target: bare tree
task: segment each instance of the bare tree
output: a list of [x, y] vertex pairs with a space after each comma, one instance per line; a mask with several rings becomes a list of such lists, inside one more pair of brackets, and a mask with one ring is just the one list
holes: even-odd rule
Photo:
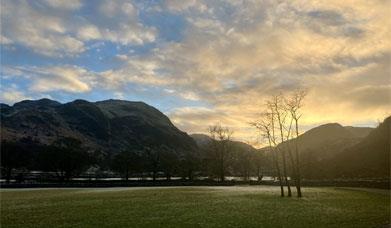
[[[287, 121], [288, 113], [286, 109], [282, 93], [278, 95], [274, 95], [267, 103], [267, 105], [269, 109], [275, 118], [277, 125], [277, 129], [279, 130], [280, 134], [280, 138], [279, 143], [280, 141], [281, 145], [286, 141], [287, 135], [290, 132], [286, 132], [287, 127], [286, 126]], [[289, 179], [288, 178], [288, 173], [286, 161], [286, 150], [280, 149], [278, 146], [277, 149], [280, 153], [281, 151], [283, 169], [283, 173], [284, 179], [288, 189], [288, 197], [292, 196]], [[273, 122], [273, 126], [272, 127], [274, 131], [274, 120]]]
[[269, 147], [271, 151], [274, 165], [277, 172], [277, 176], [279, 181], [281, 193], [281, 197], [284, 197], [284, 191], [282, 179], [283, 179], [281, 174], [280, 167], [278, 160], [278, 152], [276, 146], [277, 145], [274, 127], [274, 115], [271, 111], [270, 113], [263, 113], [262, 118], [261, 120], [251, 123], [249, 123], [260, 131], [263, 137], [267, 139]]
[[295, 122], [295, 132], [296, 136], [295, 145], [295, 157], [296, 163], [294, 169], [296, 182], [297, 196], [298, 197], [302, 197], [301, 188], [301, 180], [300, 165], [300, 161], [298, 145], [299, 135], [299, 120], [302, 116], [301, 109], [303, 105], [303, 101], [307, 93], [305, 90], [299, 90], [295, 92], [294, 92], [290, 98], [285, 102], [286, 104], [287, 109], [289, 112], [293, 121]]
[[211, 145], [212, 152], [214, 156], [213, 160], [215, 161], [215, 169], [214, 169], [218, 176], [220, 180], [220, 181], [224, 181], [225, 179], [226, 172], [228, 167], [228, 162], [230, 158], [231, 148], [231, 143], [230, 141], [233, 133], [229, 128], [225, 127], [223, 127], [219, 124], [208, 127], [210, 128], [209, 129], [209, 133], [211, 138], [212, 138]]
[[255, 173], [258, 182], [261, 182], [263, 177], [263, 171], [262, 171], [268, 162], [266, 157], [264, 151], [259, 150], [254, 153], [252, 157], [254, 166]]
[[291, 170], [293, 175], [296, 187], [297, 188], [298, 181], [297, 174], [296, 169], [297, 171], [297, 164], [295, 163], [295, 159], [292, 153], [291, 147], [292, 139], [294, 138], [292, 128], [293, 123], [293, 119], [291, 117], [290, 119], [290, 123], [289, 128], [286, 129], [287, 134], [286, 137], [285, 143], [280, 145], [280, 147], [288, 152], [288, 155], [290, 163]]

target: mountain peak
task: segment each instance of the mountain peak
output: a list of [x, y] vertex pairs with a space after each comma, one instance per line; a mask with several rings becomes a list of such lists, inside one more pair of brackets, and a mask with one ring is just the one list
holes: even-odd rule
[[142, 104], [147, 105], [147, 104], [141, 101], [133, 101], [118, 99], [106, 99], [108, 100], [97, 101], [94, 103], [99, 104], [105, 103], [108, 104], [106, 103], [117, 104]]
[[25, 100], [18, 102], [13, 105], [14, 108], [25, 108], [42, 107], [52, 107], [56, 106], [61, 105], [61, 103], [57, 101], [52, 100], [47, 98], [41, 98], [43, 99], [35, 100]]
[[337, 123], [329, 123], [327, 124], [321, 125], [317, 127], [311, 129], [305, 132], [302, 136], [303, 137], [325, 138], [331, 138], [340, 137], [344, 138], [348, 137], [352, 137], [351, 133], [347, 130], [341, 125]]
[[325, 123], [327, 124], [323, 124], [315, 128], [343, 128], [343, 126], [341, 124], [337, 123]]

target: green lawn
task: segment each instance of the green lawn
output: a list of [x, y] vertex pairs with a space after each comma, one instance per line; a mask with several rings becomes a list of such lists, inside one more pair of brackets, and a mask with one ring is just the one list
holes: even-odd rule
[[304, 188], [304, 198], [281, 198], [277, 187], [248, 187], [196, 187], [160, 188], [122, 188], [100, 189], [67, 189], [23, 190], [1, 190], [1, 227], [138, 227], [317, 227], [383, 227], [390, 222], [390, 195], [376, 192], [359, 191], [329, 188]]

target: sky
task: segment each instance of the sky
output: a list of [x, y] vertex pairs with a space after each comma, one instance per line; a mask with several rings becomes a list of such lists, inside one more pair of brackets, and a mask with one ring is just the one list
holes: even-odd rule
[[144, 102], [157, 108], [167, 115], [178, 128], [189, 133], [206, 133], [209, 125], [219, 123], [233, 130], [235, 139], [256, 144], [259, 135], [248, 123], [260, 117], [268, 97], [282, 92], [288, 94], [302, 87], [308, 91], [303, 108], [302, 131], [324, 123], [337, 122], [344, 125], [363, 126], [374, 126], [391, 113], [391, 1], [387, 0], [323, 0], [314, 1], [298, 0], [287, 1], [269, 0], [149, 0], [2, 0], [0, 41], [1, 53], [1, 87], [0, 102], [11, 104], [26, 99], [50, 98], [64, 103], [77, 99], [95, 101], [113, 98]]

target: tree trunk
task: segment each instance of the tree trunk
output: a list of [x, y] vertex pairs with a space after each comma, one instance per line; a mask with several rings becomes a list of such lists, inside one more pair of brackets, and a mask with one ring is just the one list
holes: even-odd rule
[[281, 174], [280, 169], [277, 158], [277, 153], [276, 155], [274, 150], [273, 155], [274, 155], [273, 157], [274, 159], [277, 172], [277, 174], [280, 186], [281, 193], [281, 197], [284, 197], [285, 196], [284, 191], [283, 185], [282, 178]]
[[192, 181], [193, 179], [193, 171], [194, 170], [190, 169], [188, 171], [188, 177], [189, 181]]
[[170, 172], [167, 171], [166, 174], [166, 179], [167, 181], [171, 180], [171, 177]]
[[302, 197], [301, 188], [301, 181], [300, 166], [299, 161], [300, 161], [299, 157], [298, 146], [298, 135], [299, 137], [298, 128], [298, 119], [295, 119], [296, 131], [295, 149], [296, 157], [296, 172], [297, 182], [296, 186], [297, 192], [297, 197]]
[[[290, 185], [288, 178], [287, 172], [286, 161], [286, 151], [284, 150], [281, 151], [283, 163], [283, 173], [286, 185], [287, 185], [288, 191], [288, 197], [291, 197], [292, 195]], [[280, 127], [281, 143], [282, 145], [284, 142], [284, 137], [282, 124], [281, 122], [280, 117], [278, 114], [278, 119]]]
[[225, 181], [225, 177], [223, 173], [221, 173], [220, 178], [221, 182], [224, 182]]
[[153, 174], [153, 182], [157, 181], [156, 180], [156, 171], [154, 169]]
[[129, 170], [127, 167], [125, 177], [125, 181], [128, 182], [129, 178]]
[[71, 173], [68, 171], [66, 171], [65, 174], [65, 178], [66, 182], [70, 182], [72, 174], [71, 176]]
[[247, 181], [248, 179], [248, 174], [246, 169], [244, 167], [244, 170], [242, 172], [243, 181]]
[[283, 164], [283, 171], [285, 182], [286, 186], [287, 184], [288, 192], [288, 197], [291, 197], [292, 195], [290, 186], [290, 182], [289, 182], [287, 173], [286, 160], [286, 156], [285, 151], [282, 152]]
[[[286, 163], [286, 154], [285, 150], [283, 150], [281, 151], [283, 163], [283, 173], [286, 185], [287, 185], [288, 191], [288, 197], [291, 197], [291, 191], [290, 184], [288, 179]], [[276, 102], [275, 104], [275, 109], [277, 116], [279, 127], [281, 139], [281, 146], [284, 142], [283, 125], [280, 114], [278, 110], [278, 107]]]
[[224, 165], [224, 161], [225, 160], [221, 159], [220, 170], [220, 178], [221, 182], [224, 182], [225, 180]]
[[12, 168], [8, 167], [6, 170], [6, 183], [9, 184], [10, 182], [12, 172]]
[[[281, 193], [281, 197], [284, 197], [284, 190], [282, 181], [281, 176], [281, 174], [278, 162], [276, 151], [272, 149], [272, 153], [273, 155], [272, 157], [274, 161], [277, 172], [278, 177], [280, 186]], [[270, 148], [272, 148], [272, 146], [270, 138], [268, 138]]]
[[289, 158], [291, 165], [294, 179], [296, 188], [298, 191], [299, 182], [297, 172], [297, 168], [298, 164], [296, 163], [295, 165], [295, 160], [292, 154], [290, 147], [288, 143], [291, 143], [288, 141], [286, 141], [287, 145], [286, 148], [288, 151]]

